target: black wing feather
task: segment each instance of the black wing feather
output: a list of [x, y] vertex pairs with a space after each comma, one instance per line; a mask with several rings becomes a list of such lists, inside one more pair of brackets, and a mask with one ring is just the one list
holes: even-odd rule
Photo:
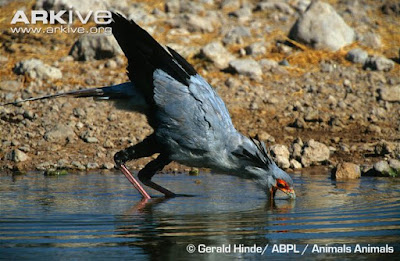
[[185, 60], [182, 56], [173, 49], [167, 46], [168, 50], [175, 59], [183, 68], [189, 75], [196, 75], [197, 73], [196, 71], [190, 63]]
[[113, 21], [111, 24], [113, 34], [118, 42], [128, 60], [128, 75], [130, 79], [143, 93], [147, 101], [153, 103], [153, 73], [156, 69], [160, 69], [167, 73], [175, 79], [183, 84], [187, 85], [190, 75], [196, 74], [194, 68], [178, 54], [174, 51], [171, 52], [172, 56], [148, 33], [133, 21], [129, 21], [119, 14], [113, 13]]

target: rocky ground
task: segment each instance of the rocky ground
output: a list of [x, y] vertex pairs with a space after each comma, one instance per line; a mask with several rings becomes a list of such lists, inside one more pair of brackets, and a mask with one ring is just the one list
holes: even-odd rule
[[[400, 4], [396, 1], [363, 1], [329, 0], [314, 3], [311, 8], [309, 0], [273, 1], [208, 0], [127, 1], [107, 1], [104, 5], [94, 4], [90, 1], [67, 1], [83, 13], [98, 8], [117, 10], [138, 22], [159, 41], [177, 50], [213, 85], [226, 104], [237, 129], [249, 136], [258, 135], [269, 147], [279, 165], [286, 169], [299, 169], [322, 164], [335, 171], [337, 178], [364, 175], [397, 175], [400, 169]], [[50, 100], [23, 103], [17, 106], [0, 106], [0, 168], [20, 171], [62, 169], [88, 170], [101, 168], [112, 169], [114, 153], [141, 140], [152, 132], [142, 114], [115, 110], [111, 103], [82, 99], [59, 98]], [[0, 103], [69, 90], [121, 83], [128, 80], [125, 71], [126, 61], [112, 36], [58, 32], [53, 34], [33, 33], [11, 33], [10, 22], [16, 11], [36, 9], [59, 10], [63, 1], [54, 7], [49, 0], [15, 2], [0, 1], [1, 18], [0, 23]], [[134, 169], [142, 168], [149, 158], [127, 164]], [[178, 171], [191, 169], [171, 163], [166, 169]], [[39, 24], [25, 27], [44, 28], [60, 26]], [[93, 21], [83, 28], [95, 26]], [[73, 26], [83, 26], [76, 21]]]

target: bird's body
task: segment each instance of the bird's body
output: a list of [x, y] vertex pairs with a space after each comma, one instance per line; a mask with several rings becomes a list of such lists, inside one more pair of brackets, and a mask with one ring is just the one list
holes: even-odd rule
[[128, 59], [128, 75], [131, 82], [100, 88], [88, 89], [29, 99], [33, 100], [61, 96], [88, 97], [113, 100], [117, 108], [141, 112], [146, 115], [149, 123], [155, 132], [141, 142], [117, 153], [114, 158], [116, 163], [132, 183], [136, 182], [124, 165], [125, 161], [150, 156], [159, 152], [158, 157], [143, 168], [139, 173], [139, 179], [145, 184], [163, 193], [167, 196], [173, 196], [173, 193], [151, 181], [152, 176], [170, 162], [174, 161], [189, 166], [211, 169], [218, 173], [222, 173], [255, 180], [265, 192], [275, 194], [276, 189], [284, 191], [289, 197], [294, 198], [293, 183], [289, 175], [277, 167], [268, 154], [264, 144], [258, 140], [245, 137], [235, 129], [225, 104], [215, 91], [195, 70], [189, 63], [171, 48], [165, 49], [159, 44], [145, 31], [132, 21], [127, 20], [118, 14], [113, 14], [112, 30], [115, 37]]
[[[154, 98], [157, 105], [160, 109], [156, 113], [158, 125], [155, 132], [158, 142], [163, 145], [172, 160], [188, 165], [199, 167], [207, 167], [220, 170], [228, 170], [232, 165], [229, 164], [229, 153], [241, 137], [234, 127], [228, 112], [223, 102], [220, 98], [204, 79], [197, 75], [190, 77], [187, 85], [181, 84], [160, 70], [154, 73], [155, 85], [163, 88], [155, 88], [155, 93]], [[220, 148], [225, 148], [222, 152]]]

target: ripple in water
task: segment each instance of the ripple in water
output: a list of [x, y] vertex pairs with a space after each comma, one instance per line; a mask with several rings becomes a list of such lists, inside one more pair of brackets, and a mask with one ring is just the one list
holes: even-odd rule
[[[70, 259], [74, 260], [128, 258], [138, 260], [159, 259], [168, 260], [209, 259], [228, 260], [232, 258], [260, 259], [260, 254], [242, 253], [209, 254], [189, 253], [185, 250], [188, 244], [227, 247], [241, 244], [245, 246], [267, 246], [264, 256], [274, 259], [322, 258], [343, 259], [349, 258], [375, 259], [379, 255], [353, 253], [357, 244], [366, 247], [393, 247], [395, 253], [386, 255], [390, 258], [398, 257], [400, 250], [400, 181], [396, 179], [365, 177], [360, 180], [340, 182], [332, 181], [325, 175], [293, 175], [296, 186], [297, 199], [293, 201], [277, 200], [272, 204], [265, 197], [251, 182], [228, 176], [202, 173], [198, 176], [176, 175], [158, 175], [155, 179], [173, 191], [193, 196], [168, 199], [156, 197], [147, 202], [141, 201], [139, 196], [120, 173], [104, 174], [73, 174], [56, 177], [45, 177], [38, 173], [18, 176], [1, 175], [0, 196], [0, 258], [5, 260], [16, 259], [42, 260], [47, 259]], [[352, 247], [352, 253], [341, 254], [334, 253], [316, 254], [311, 251], [314, 244], [323, 247]], [[272, 253], [274, 244], [295, 244], [299, 254], [286, 254]], [[306, 251], [300, 255], [307, 245]]]

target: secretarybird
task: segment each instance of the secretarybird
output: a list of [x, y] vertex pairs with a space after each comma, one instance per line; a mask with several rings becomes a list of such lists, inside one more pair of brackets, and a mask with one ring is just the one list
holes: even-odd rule
[[192, 167], [209, 168], [215, 173], [233, 175], [241, 178], [254, 180], [259, 187], [272, 199], [278, 190], [286, 198], [295, 198], [292, 179], [286, 172], [279, 168], [271, 158], [263, 142], [243, 135], [235, 129], [225, 104], [215, 91], [196, 71], [184, 58], [171, 48], [164, 48], [149, 34], [134, 22], [128, 20], [119, 14], [112, 13], [112, 32], [128, 60], [127, 70], [130, 82], [99, 88], [95, 88], [72, 91], [23, 100], [3, 105], [62, 96], [85, 97], [93, 97], [97, 99], [106, 99], [114, 101], [118, 107], [122, 107], [145, 114], [150, 125], [154, 129], [153, 133], [139, 143], [116, 153], [114, 157], [116, 167], [120, 169], [145, 199], [150, 197], [140, 184], [126, 167], [125, 162], [159, 153], [158, 157], [146, 165], [138, 174], [139, 180], [144, 184], [162, 193], [167, 197], [176, 196], [173, 192], [153, 182], [152, 177], [165, 166], [173, 161]]

